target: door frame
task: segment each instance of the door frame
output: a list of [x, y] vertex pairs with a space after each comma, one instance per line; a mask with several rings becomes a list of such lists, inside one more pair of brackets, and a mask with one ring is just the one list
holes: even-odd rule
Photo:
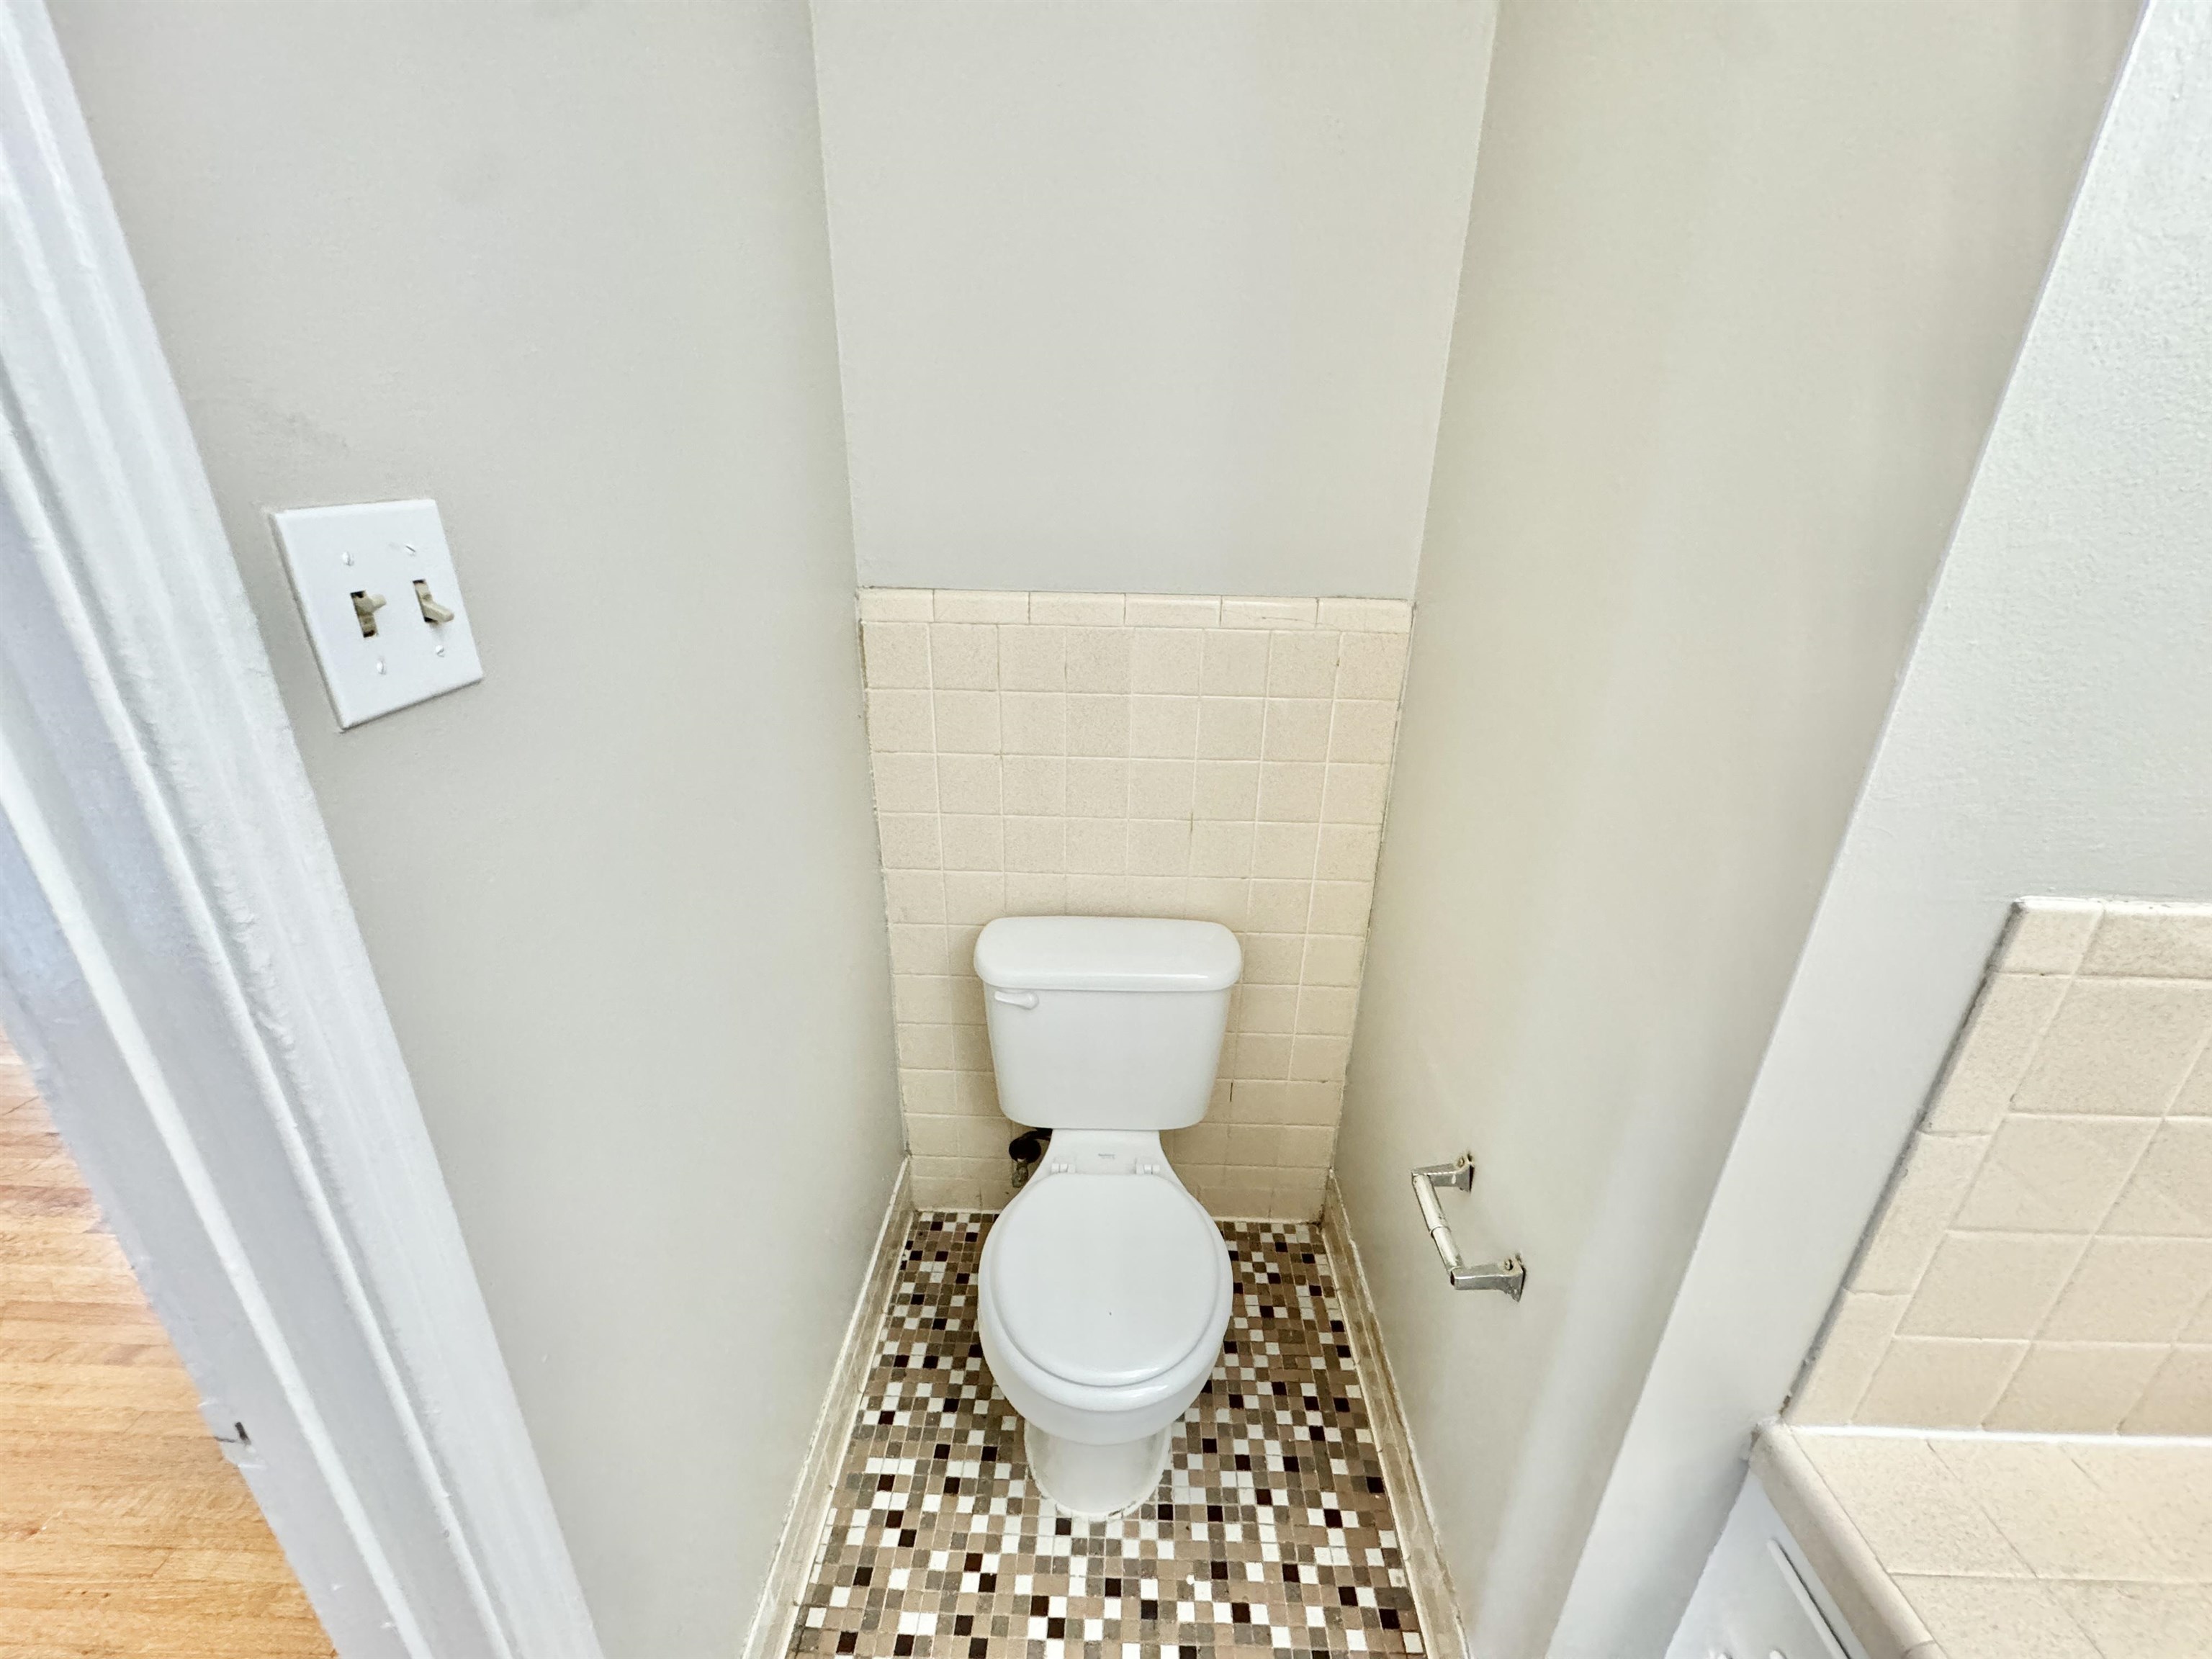
[[0, 1], [0, 1011], [204, 1398], [204, 1413], [247, 1480], [339, 1653], [355, 1659], [599, 1659], [600, 1650], [400, 1049], [48, 17], [38, 0]]

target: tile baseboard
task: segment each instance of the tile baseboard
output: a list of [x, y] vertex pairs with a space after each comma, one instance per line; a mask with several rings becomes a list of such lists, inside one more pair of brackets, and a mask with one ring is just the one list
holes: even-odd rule
[[866, 1277], [860, 1286], [832, 1377], [817, 1419], [769, 1571], [743, 1649], [744, 1659], [778, 1659], [790, 1649], [793, 1624], [811, 1576], [860, 1401], [880, 1346], [892, 1287], [915, 1211], [910, 1159], [902, 1160], [885, 1208]]
[[1376, 1316], [1361, 1255], [1352, 1236], [1338, 1184], [1333, 1174], [1328, 1179], [1321, 1227], [1323, 1246], [1336, 1269], [1335, 1280], [1349, 1342], [1366, 1398], [1369, 1419], [1397, 1522], [1400, 1546], [1419, 1621], [1433, 1654], [1455, 1658], [1467, 1653], [1465, 1634], [1451, 1582], [1439, 1548], [1430, 1502], [1415, 1455]]

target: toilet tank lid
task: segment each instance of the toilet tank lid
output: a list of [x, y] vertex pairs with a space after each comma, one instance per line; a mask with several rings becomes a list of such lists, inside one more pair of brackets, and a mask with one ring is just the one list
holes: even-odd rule
[[1234, 933], [1217, 923], [1179, 920], [1114, 917], [1036, 916], [1001, 918], [983, 927], [975, 949], [975, 969], [986, 984], [1000, 988], [1183, 993], [1221, 990], [1235, 984], [1241, 972], [1241, 951]]

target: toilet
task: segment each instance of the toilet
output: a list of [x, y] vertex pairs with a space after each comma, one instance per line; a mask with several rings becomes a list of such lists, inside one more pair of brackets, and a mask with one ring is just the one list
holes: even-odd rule
[[1167, 920], [1053, 916], [999, 919], [983, 928], [975, 949], [1000, 1108], [1015, 1122], [1054, 1132], [1042, 1164], [991, 1228], [980, 1263], [978, 1316], [984, 1358], [997, 1384], [1023, 1418], [1029, 1467], [1041, 1491], [1065, 1514], [1098, 1518], [1123, 1511], [1152, 1495], [1164, 1468], [1173, 1427], [1204, 1387], [1218, 1357], [1230, 1315], [1233, 1283], [1227, 1249], [1210, 1215], [1179, 1182], [1160, 1146], [1160, 1132], [1198, 1123], [1209, 1104], [1241, 954], [1235, 935], [1217, 924]]

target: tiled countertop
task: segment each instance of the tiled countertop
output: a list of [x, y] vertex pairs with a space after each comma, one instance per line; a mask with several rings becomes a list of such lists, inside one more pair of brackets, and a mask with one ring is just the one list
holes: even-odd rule
[[2212, 1653], [2212, 1441], [1769, 1427], [1762, 1431], [1753, 1461], [1762, 1484], [1873, 1659], [2203, 1659]]

